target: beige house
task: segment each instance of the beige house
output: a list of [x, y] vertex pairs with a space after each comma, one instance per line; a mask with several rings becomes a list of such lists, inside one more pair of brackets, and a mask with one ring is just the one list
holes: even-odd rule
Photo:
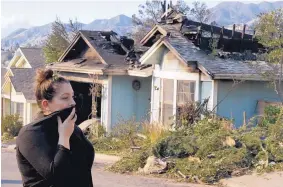
[[19, 48], [10, 62], [4, 77], [2, 75], [2, 91], [1, 89], [2, 95], [1, 94], [2, 104], [2, 117], [6, 115], [13, 114], [19, 114], [22, 121], [24, 125], [30, 123], [33, 117], [39, 110], [37, 106], [34, 94], [33, 84], [36, 71], [36, 69], [44, 67], [45, 62], [43, 54], [42, 49], [38, 48]]

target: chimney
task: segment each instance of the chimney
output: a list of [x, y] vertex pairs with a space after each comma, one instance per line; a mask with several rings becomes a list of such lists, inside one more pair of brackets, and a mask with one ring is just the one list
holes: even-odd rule
[[234, 38], [235, 30], [235, 24], [233, 24], [232, 36], [230, 37]]
[[242, 39], [244, 39], [246, 27], [245, 23], [243, 26], [242, 37]]
[[170, 0], [170, 6], [172, 9], [173, 5], [172, 0]]

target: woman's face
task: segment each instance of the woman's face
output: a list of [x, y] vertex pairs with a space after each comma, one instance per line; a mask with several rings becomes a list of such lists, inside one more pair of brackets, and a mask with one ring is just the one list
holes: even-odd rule
[[50, 101], [46, 101], [48, 100], [43, 101], [42, 106], [47, 110], [45, 110], [47, 114], [64, 109], [76, 104], [73, 98], [74, 96], [74, 92], [70, 83], [61, 83], [56, 85], [56, 92], [52, 100]]

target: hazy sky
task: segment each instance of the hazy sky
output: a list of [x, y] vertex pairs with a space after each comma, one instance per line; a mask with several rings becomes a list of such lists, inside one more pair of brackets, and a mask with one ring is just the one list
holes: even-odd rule
[[[19, 28], [27, 28], [33, 26], [38, 26], [46, 24], [54, 21], [57, 15], [63, 22], [67, 22], [69, 18], [73, 18], [77, 17], [78, 21], [85, 23], [89, 23], [95, 19], [99, 19], [110, 18], [120, 14], [124, 14], [130, 16], [135, 13], [137, 13], [138, 5], [144, 3], [145, 0], [100, 0], [85, 0], [81, 1], [77, 0], [57, 0], [59, 1], [51, 0], [36, 1], [12, 0], [1, 0], [1, 25], [2, 37], [12, 30]], [[210, 7], [214, 6], [222, 1], [219, 0], [206, 0], [207, 5]], [[237, 0], [246, 3], [254, 2], [257, 3], [260, 1], [247, 1]], [[193, 0], [184, 0], [189, 3]], [[173, 0], [173, 3], [177, 1]]]

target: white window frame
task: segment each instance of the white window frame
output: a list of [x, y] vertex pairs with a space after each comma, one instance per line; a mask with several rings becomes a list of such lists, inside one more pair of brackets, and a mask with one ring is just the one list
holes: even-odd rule
[[[162, 109], [163, 103], [163, 81], [162, 79], [170, 79], [174, 81], [173, 96], [173, 112], [172, 116], [176, 116], [177, 108], [177, 81], [195, 81], [195, 86], [194, 101], [199, 101], [200, 97], [199, 92], [200, 94], [200, 88], [201, 74], [199, 73], [178, 72], [162, 71], [156, 70], [153, 72], [153, 76], [161, 79], [161, 84], [160, 97], [161, 97], [160, 102], [161, 112], [159, 118], [159, 122], [160, 120], [163, 124], [163, 113]], [[176, 120], [175, 118], [174, 121]]]

